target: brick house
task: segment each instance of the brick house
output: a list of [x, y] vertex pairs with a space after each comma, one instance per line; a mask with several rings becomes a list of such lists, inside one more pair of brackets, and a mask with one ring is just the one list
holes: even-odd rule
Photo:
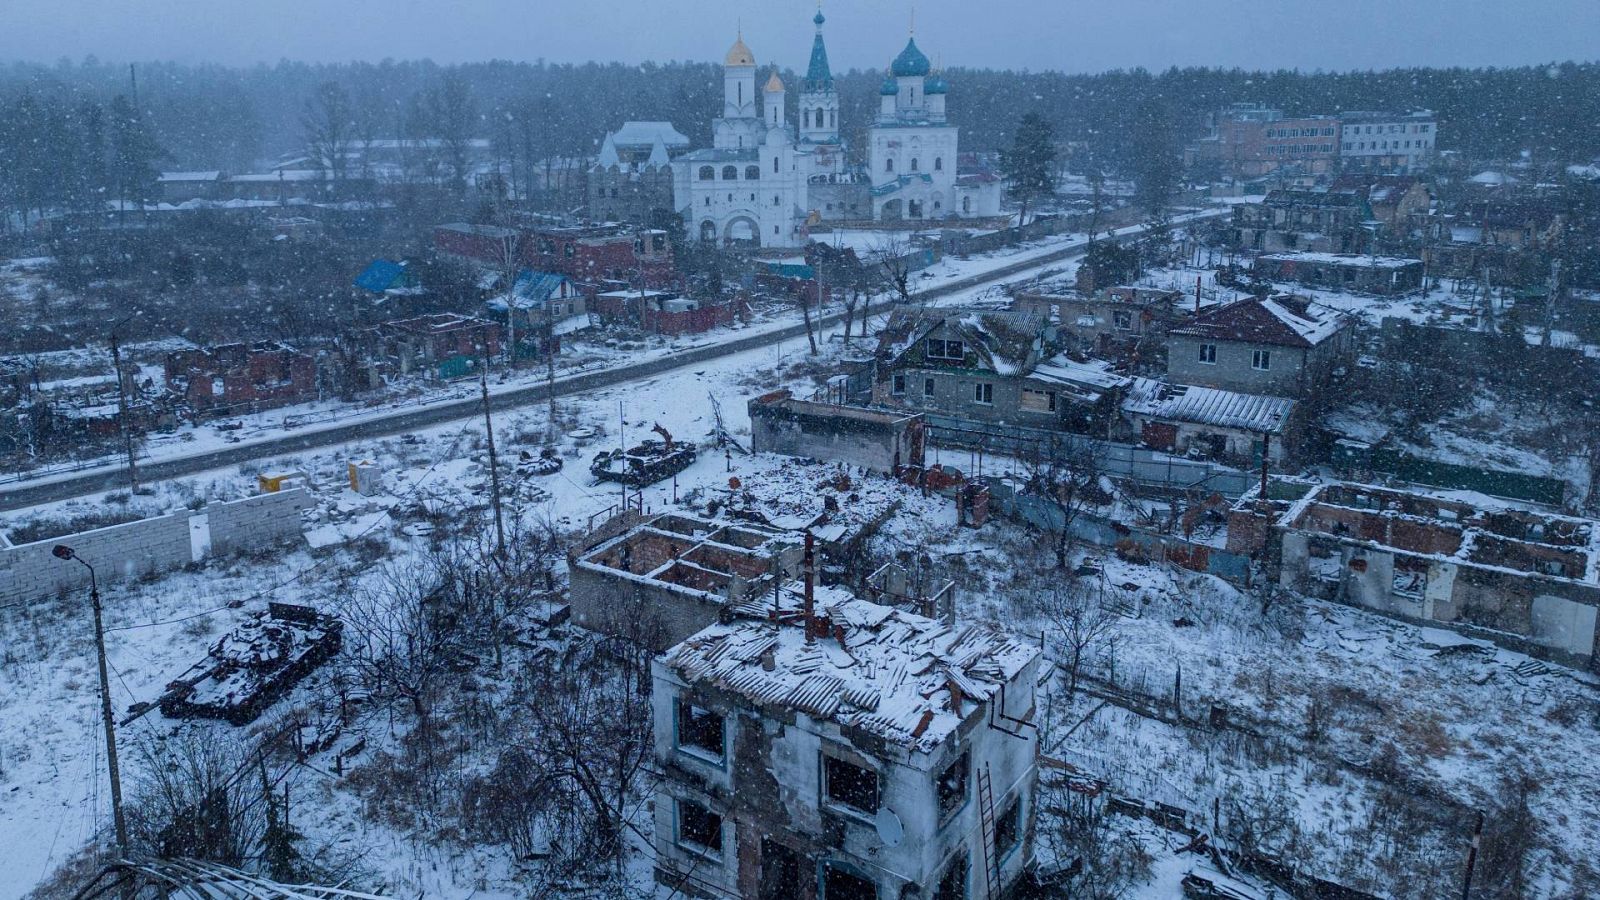
[[168, 354], [164, 368], [165, 383], [169, 390], [181, 396], [197, 416], [252, 411], [286, 405], [312, 399], [318, 394], [317, 366], [312, 357], [286, 344], [269, 342], [238, 343], [178, 351]]
[[1315, 395], [1355, 362], [1354, 319], [1345, 313], [1290, 295], [1279, 295], [1265, 300], [1250, 298], [1203, 311], [1193, 321], [1170, 332], [1168, 343], [1168, 379], [1174, 383], [1303, 400]]
[[1374, 218], [1364, 191], [1279, 189], [1269, 191], [1261, 203], [1241, 204], [1235, 208], [1232, 225], [1233, 243], [1240, 248], [1265, 251], [1304, 250], [1341, 253], [1360, 252], [1366, 248], [1371, 235], [1363, 226]]

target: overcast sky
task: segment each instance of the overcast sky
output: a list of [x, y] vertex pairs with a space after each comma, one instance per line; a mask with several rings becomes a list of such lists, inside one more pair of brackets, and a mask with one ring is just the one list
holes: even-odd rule
[[[828, 46], [836, 69], [880, 67], [903, 46], [914, 5], [918, 45], [948, 66], [1005, 67], [1083, 72], [1137, 66], [1201, 65], [1357, 69], [1418, 65], [1510, 65], [1600, 57], [1600, 0], [916, 0], [826, 0]], [[452, 62], [491, 59], [570, 61], [721, 60], [741, 20], [746, 38], [760, 62], [803, 69], [809, 49], [813, 0], [366, 0], [0, 0], [0, 58], [50, 62], [93, 54], [106, 61], [173, 60], [241, 65], [282, 60], [333, 61], [423, 58]]]

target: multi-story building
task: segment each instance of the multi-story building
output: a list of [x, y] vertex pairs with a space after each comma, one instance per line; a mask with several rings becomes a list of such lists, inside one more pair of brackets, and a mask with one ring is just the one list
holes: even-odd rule
[[1432, 111], [1424, 110], [1401, 114], [1365, 111], [1354, 111], [1340, 114], [1339, 156], [1345, 169], [1407, 173], [1425, 166], [1435, 156], [1438, 127], [1437, 118]]
[[1130, 381], [1099, 362], [1079, 362], [1057, 353], [1055, 328], [1047, 315], [1039, 312], [945, 309], [896, 312], [881, 335], [872, 399], [875, 404], [941, 414], [974, 422], [1103, 435], [1115, 417], [1119, 397]]
[[1000, 898], [1019, 880], [1031, 855], [1038, 751], [1034, 691], [1041, 655], [1038, 649], [988, 628], [954, 623], [859, 599], [841, 590], [789, 581], [780, 592], [753, 595], [726, 617], [673, 647], [654, 662], [652, 699], [659, 780], [655, 807], [656, 881], [687, 896], [757, 900], [896, 900], [903, 898]]
[[1326, 116], [1285, 117], [1282, 111], [1257, 104], [1236, 104], [1216, 114], [1211, 134], [1191, 147], [1189, 157], [1191, 162], [1210, 161], [1234, 177], [1253, 178], [1273, 174], [1321, 175], [1333, 171], [1340, 147], [1340, 119]]

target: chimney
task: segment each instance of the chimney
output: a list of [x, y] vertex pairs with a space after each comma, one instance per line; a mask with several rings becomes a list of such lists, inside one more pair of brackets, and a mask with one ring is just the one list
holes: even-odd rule
[[1197, 276], [1196, 280], [1195, 301], [1195, 314], [1198, 316], [1201, 311], [1201, 298], [1202, 276]]
[[814, 605], [814, 537], [809, 528], [805, 533], [803, 568], [804, 572], [803, 615], [806, 641], [810, 643], [815, 639], [816, 621]]

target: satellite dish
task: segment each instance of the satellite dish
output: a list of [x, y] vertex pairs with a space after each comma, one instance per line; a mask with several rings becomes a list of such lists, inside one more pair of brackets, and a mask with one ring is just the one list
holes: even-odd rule
[[875, 817], [875, 825], [878, 835], [885, 846], [893, 848], [900, 845], [904, 836], [903, 824], [899, 816], [887, 807], [881, 807]]

